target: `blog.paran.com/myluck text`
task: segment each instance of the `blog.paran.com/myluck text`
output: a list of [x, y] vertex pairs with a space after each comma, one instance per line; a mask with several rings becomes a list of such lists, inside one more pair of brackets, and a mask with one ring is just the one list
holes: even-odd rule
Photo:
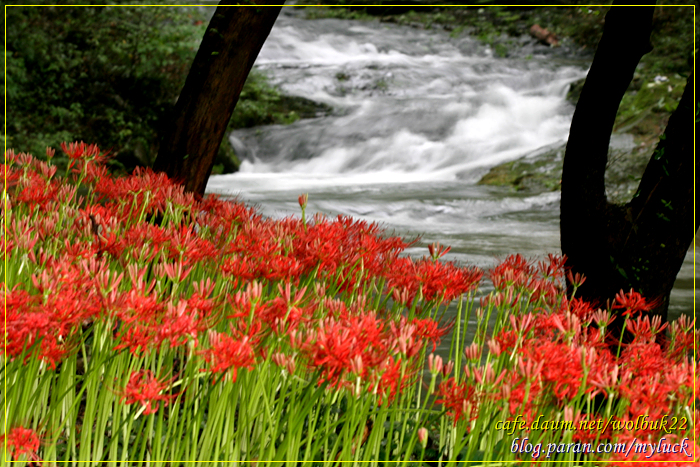
[[633, 455], [642, 455], [648, 459], [657, 454], [665, 454], [670, 453], [683, 454], [692, 460], [692, 455], [688, 450], [688, 438], [684, 438], [678, 443], [667, 442], [666, 438], [662, 438], [656, 443], [650, 443], [642, 442], [635, 438], [631, 441], [627, 442], [608, 443], [602, 442], [595, 447], [590, 443], [573, 442], [569, 443], [530, 443], [527, 437], [523, 438], [515, 438], [511, 445], [511, 453], [529, 455], [534, 459], [539, 459], [543, 453], [547, 459], [556, 454], [564, 454], [568, 453], [579, 454], [622, 454], [626, 457]]

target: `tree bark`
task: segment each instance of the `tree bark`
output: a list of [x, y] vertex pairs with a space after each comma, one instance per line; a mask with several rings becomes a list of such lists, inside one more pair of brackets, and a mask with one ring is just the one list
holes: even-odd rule
[[[677, 110], [673, 114], [645, 172], [637, 192], [631, 202], [624, 206], [608, 203], [605, 193], [604, 178], [610, 138], [619, 104], [641, 57], [652, 49], [649, 42], [654, 7], [619, 7], [613, 6], [606, 15], [604, 31], [574, 114], [565, 156], [562, 178], [561, 213], [561, 247], [573, 272], [586, 275], [586, 282], [577, 290], [577, 296], [604, 308], [621, 289], [627, 292], [632, 288], [657, 304], [651, 312], [666, 321], [670, 291], [698, 226], [694, 220], [693, 167], [694, 98], [691, 74]], [[567, 283], [568, 291], [572, 291], [571, 283]]]
[[246, 6], [218, 6], [208, 26], [174, 110], [174, 118], [165, 132], [153, 169], [157, 171], [162, 171], [185, 186], [185, 190], [199, 195], [203, 194], [225, 131], [246, 79], [282, 7], [269, 5], [279, 5], [284, 2], [276, 1], [257, 0]]

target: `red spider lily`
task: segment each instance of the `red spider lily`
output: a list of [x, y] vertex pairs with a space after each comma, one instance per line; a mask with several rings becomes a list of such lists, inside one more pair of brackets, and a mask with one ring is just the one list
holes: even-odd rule
[[620, 356], [620, 361], [625, 364], [627, 369], [634, 377], [650, 377], [656, 374], [663, 373], [669, 362], [666, 360], [660, 347], [657, 343], [633, 343], [625, 346]]
[[479, 396], [474, 386], [467, 382], [458, 384], [453, 377], [441, 382], [437, 389], [437, 396], [436, 403], [441, 404], [445, 406], [448, 416], [453, 417], [455, 427], [461, 418], [469, 423], [477, 418], [479, 410]]
[[411, 321], [402, 316], [398, 323], [390, 323], [390, 328], [393, 342], [391, 347], [398, 348], [400, 352], [408, 358], [410, 358], [415, 355], [422, 349], [426, 342], [432, 342], [434, 352], [441, 339], [449, 330], [450, 326], [440, 328], [437, 322], [429, 318], [423, 319], [415, 319]]
[[171, 348], [186, 344], [189, 339], [193, 340], [196, 346], [198, 342], [198, 332], [205, 328], [202, 324], [202, 317], [194, 310], [189, 307], [187, 300], [182, 300], [176, 306], [171, 302], [168, 303], [163, 317], [160, 323], [156, 326], [154, 336], [154, 346], [158, 346], [162, 342], [169, 341]]
[[451, 263], [434, 263], [431, 267], [429, 262], [419, 262], [418, 274], [422, 284], [422, 290], [423, 295], [428, 301], [443, 295], [443, 302], [448, 302], [463, 294], [470, 292], [476, 289], [483, 275], [483, 271], [475, 267], [463, 268], [459, 268]]
[[124, 251], [127, 252], [130, 258], [138, 262], [145, 263], [153, 262], [159, 256], [165, 256], [164, 247], [170, 239], [170, 236], [167, 229], [157, 226], [145, 223], [142, 223], [125, 228], [121, 234], [121, 240], [124, 245]]
[[665, 415], [673, 412], [671, 410], [673, 393], [668, 392], [668, 386], [659, 375], [655, 375], [653, 378], [644, 380], [635, 378], [620, 388], [621, 395], [631, 401], [626, 413], [630, 418], [634, 419], [640, 416], [647, 415], [653, 420], [659, 420]]
[[79, 266], [63, 260], [52, 265], [52, 270], [43, 270], [39, 273], [32, 275], [32, 283], [39, 293], [34, 295], [16, 290], [7, 295], [8, 307], [6, 338], [10, 354], [16, 356], [25, 348], [28, 348], [40, 340], [39, 356], [47, 361], [53, 369], [71, 346], [68, 342], [75, 329], [99, 316], [102, 309], [99, 296], [94, 281]]
[[521, 336], [526, 336], [535, 322], [531, 313], [528, 313], [524, 315], [517, 316], [510, 314], [509, 319], [511, 326], [516, 333]]
[[202, 298], [197, 295], [190, 299], [181, 299], [177, 304], [170, 300], [161, 303], [154, 295], [142, 295], [134, 289], [120, 298], [116, 315], [122, 322], [117, 338], [120, 343], [113, 347], [117, 350], [127, 348], [135, 355], [149, 348], [158, 348], [162, 343], [167, 341], [172, 348], [184, 345], [191, 340], [196, 345], [198, 341], [198, 333], [204, 330], [217, 319], [213, 315], [216, 308], [216, 303]]
[[[47, 213], [38, 219], [34, 224], [35, 229], [36, 227], [37, 239], [42, 243], [48, 240], [56, 237], [57, 233], [60, 229], [59, 225], [60, 216], [58, 212]], [[20, 244], [30, 240], [27, 232], [18, 236]], [[25, 236], [25, 241], [20, 239]]]
[[585, 282], [586, 278], [582, 274], [578, 272], [574, 274], [570, 269], [568, 272], [567, 270], [567, 279], [573, 286], [577, 288], [579, 287]]
[[[256, 309], [256, 316], [260, 321], [268, 324], [278, 334], [285, 334], [297, 328], [303, 322], [307, 322], [313, 317], [316, 307], [314, 303], [308, 306], [302, 307], [290, 305], [282, 297], [278, 297], [271, 301], [263, 303], [260, 307]], [[234, 316], [250, 316], [244, 311]]]
[[497, 344], [501, 352], [509, 352], [514, 349], [519, 336], [514, 330], [504, 329], [497, 334], [494, 338], [495, 344]]
[[[208, 331], [208, 339], [210, 347], [199, 352], [207, 361], [212, 366], [207, 370], [213, 373], [224, 373], [230, 370], [232, 383], [236, 381], [238, 368], [246, 368], [251, 371], [256, 363], [254, 346], [257, 341], [253, 339], [248, 335], [243, 335], [239, 340], [229, 335], [212, 330]], [[233, 329], [232, 329], [233, 334], [240, 334]]]
[[371, 382], [369, 386], [369, 390], [379, 395], [378, 405], [391, 404], [396, 396], [407, 387], [415, 383], [416, 372], [410, 368], [406, 368], [404, 363], [401, 358], [389, 357], [378, 365], [373, 368], [369, 378]]
[[242, 280], [242, 281], [249, 282], [256, 280], [262, 277], [261, 270], [263, 267], [260, 260], [243, 256], [236, 256], [225, 259], [220, 268], [225, 277], [230, 277]]
[[123, 322], [116, 337], [118, 344], [114, 346], [115, 350], [129, 348], [130, 352], [135, 355], [153, 345], [158, 324], [157, 318], [163, 315], [165, 304], [159, 301], [156, 295], [149, 293], [149, 289], [154, 285], [148, 287], [138, 280], [136, 287], [123, 295], [120, 309], [116, 310], [116, 317]]
[[341, 386], [343, 382], [340, 377], [351, 371], [351, 363], [355, 357], [360, 356], [363, 362], [363, 374], [356, 375], [361, 378], [366, 377], [370, 368], [378, 365], [386, 359], [388, 351], [384, 329], [384, 322], [373, 313], [370, 312], [360, 316], [352, 316], [336, 318], [328, 317], [319, 322], [318, 326], [302, 349], [308, 357], [312, 368], [318, 368], [322, 370], [321, 382], [328, 380], [334, 386]]
[[97, 157], [101, 152], [98, 146], [94, 144], [92, 145], [88, 145], [81, 141], [82, 142], [61, 143], [61, 147], [64, 152], [71, 159], [91, 159]]
[[428, 429], [424, 427], [422, 427], [417, 430], [417, 434], [418, 440], [421, 446], [424, 448], [427, 446], [428, 438]]
[[528, 382], [532, 382], [540, 379], [543, 366], [544, 368], [544, 360], [537, 361], [531, 358], [525, 359], [521, 356], [519, 356], [516, 361], [516, 369], [519, 374]]
[[300, 262], [296, 258], [284, 256], [273, 256], [268, 264], [261, 271], [261, 277], [262, 277], [270, 281], [282, 280], [287, 281], [297, 277], [307, 272], [303, 268]]
[[[190, 343], [196, 352], [192, 362], [203, 361], [207, 372], [236, 380], [239, 368], [253, 369], [269, 352], [274, 363], [304, 379], [316, 370], [331, 387], [367, 393], [383, 404], [391, 401], [417, 379], [423, 363], [417, 359], [432, 341], [433, 350], [446, 331], [433, 319], [385, 318], [386, 310], [370, 311], [390, 293], [398, 304], [413, 306], [418, 317], [426, 300], [430, 308], [475, 290], [484, 272], [437, 261], [448, 249], [436, 244], [429, 246], [431, 258], [415, 259], [398, 256], [409, 244], [395, 237], [384, 237], [377, 225], [342, 217], [333, 220], [316, 215], [305, 227], [300, 219], [266, 220], [249, 207], [211, 197], [198, 201], [164, 176], [143, 169], [124, 179], [109, 176], [92, 157], [99, 157], [99, 151], [74, 144], [75, 166], [90, 191], [87, 204], [77, 199], [76, 187], [57, 176], [53, 168], [26, 155], [12, 156], [8, 173], [13, 219], [6, 233], [6, 251], [28, 257], [32, 280], [6, 294], [8, 313], [5, 341], [10, 359], [25, 352], [55, 367], [78, 340], [80, 328], [107, 316], [115, 322], [116, 349], [127, 348], [134, 353], [167, 343], [174, 347]], [[691, 388], [695, 382], [688, 353], [695, 343], [693, 324], [683, 317], [669, 327], [673, 339], [665, 348], [653, 340], [664, 328], [650, 317], [636, 317], [654, 307], [637, 293], [619, 294], [610, 312], [596, 311], [585, 301], [563, 297], [564, 258], [553, 256], [535, 266], [520, 255], [509, 257], [489, 273], [498, 290], [475, 313], [483, 321], [487, 305], [506, 308], [506, 326], [486, 342], [492, 355], [518, 352], [500, 359], [506, 367], [499, 376], [491, 365], [478, 366], [483, 339], [466, 349], [465, 379], [448, 381], [455, 363], [429, 357], [429, 371], [444, 376], [439, 399], [453, 419], [469, 421], [483, 400], [499, 402], [506, 411], [533, 419], [557, 405], [557, 411], [598, 394], [615, 395], [616, 413], [626, 420], [638, 414], [676, 412], [694, 401]], [[144, 371], [131, 375], [130, 388], [141, 387], [142, 399], [124, 394], [121, 399], [139, 403], [150, 414], [173, 397], [167, 383]], [[611, 320], [622, 314], [633, 315], [626, 327], [635, 337], [617, 359], [605, 345], [604, 333]], [[232, 331], [220, 334], [211, 328], [226, 314]], [[224, 270], [224, 283], [199, 279]], [[283, 347], [269, 348], [262, 345], [268, 337]], [[564, 418], [582, 418], [569, 409]], [[583, 279], [573, 275], [568, 281], [580, 284]], [[182, 283], [176, 289], [165, 276]]]
[[538, 412], [541, 412], [540, 405], [541, 405], [540, 398], [543, 391], [541, 380], [535, 379], [527, 383], [525, 379], [516, 371], [512, 370], [508, 370], [504, 376], [500, 385], [500, 391], [490, 395], [491, 399], [504, 401], [505, 407], [511, 415], [519, 414], [526, 419], [532, 419], [536, 418]]
[[610, 325], [617, 317], [606, 310], [599, 309], [593, 313], [592, 317], [598, 327], [606, 327]]
[[[526, 291], [530, 294], [529, 303], [536, 303], [541, 302], [551, 307], [556, 306], [561, 299], [562, 293], [560, 285], [552, 280], [551, 278], [544, 279], [532, 278], [527, 285], [527, 289], [519, 294], [519, 295]], [[510, 294], [512, 289], [508, 289]]]
[[548, 261], [539, 261], [537, 267], [537, 273], [545, 279], [555, 281], [560, 281], [563, 277], [565, 264], [567, 259], [565, 255], [548, 254]]
[[37, 235], [35, 235], [35, 228], [32, 224], [29, 219], [20, 219], [14, 216], [10, 223], [10, 228], [7, 232], [16, 243], [17, 247], [23, 250], [32, 250], [39, 239]]
[[490, 339], [487, 343], [487, 345], [489, 349], [489, 353], [497, 357], [502, 353], [501, 344], [494, 339]]
[[294, 248], [297, 257], [305, 267], [311, 269], [318, 267], [319, 272], [334, 275], [339, 267], [343, 264], [347, 251], [352, 244], [348, 241], [348, 232], [341, 224], [324, 219], [319, 220], [312, 225], [307, 226], [307, 232], [294, 238]]
[[481, 357], [482, 346], [475, 342], [465, 348], [464, 351], [465, 357], [467, 360], [480, 361]]
[[[150, 206], [155, 213], [164, 213], [178, 211], [183, 211], [192, 212], [196, 203], [194, 194], [184, 192], [184, 187], [169, 180], [167, 185], [159, 186], [154, 193]], [[148, 178], [153, 176], [152, 172], [139, 172], [138, 175]]]
[[155, 275], [161, 277], [167, 276], [172, 282], [182, 282], [187, 278], [192, 270], [192, 266], [187, 266], [180, 260], [173, 263], [166, 262], [157, 264], [154, 268]]
[[614, 310], [621, 309], [626, 310], [621, 314], [624, 316], [630, 316], [634, 317], [637, 313], [647, 312], [651, 310], [657, 305], [657, 301], [647, 302], [647, 300], [638, 293], [631, 289], [628, 294], [621, 290], [616, 296], [612, 308]]
[[218, 308], [220, 301], [218, 296], [209, 298], [213, 293], [216, 284], [209, 278], [208, 279], [192, 283], [192, 287], [195, 291], [191, 297], [186, 300], [189, 306], [202, 312], [203, 316], [208, 316]]
[[105, 177], [94, 188], [94, 192], [100, 199], [113, 200], [107, 203], [123, 221], [135, 221], [144, 214], [148, 216], [164, 213], [168, 206], [174, 206], [182, 210], [191, 211], [194, 201], [193, 195], [184, 193], [184, 188], [171, 180], [163, 173], [157, 173], [149, 169], [137, 167], [131, 175], [119, 178]]
[[181, 258], [187, 264], [200, 263], [205, 260], [218, 258], [220, 254], [219, 250], [208, 240], [198, 236], [194, 229], [186, 226], [182, 226], [178, 229], [174, 229], [171, 233], [170, 244], [170, 259], [174, 259]]
[[497, 266], [491, 270], [490, 277], [496, 290], [502, 290], [510, 286], [517, 287], [527, 286], [528, 282], [535, 272], [530, 262], [519, 254], [509, 256]]
[[293, 356], [287, 355], [280, 352], [277, 352], [271, 355], [271, 360], [277, 365], [285, 369], [289, 375], [293, 374], [296, 368], [295, 357]]
[[[223, 235], [226, 231], [227, 237], [234, 227], [250, 222], [256, 222], [262, 217], [252, 209], [247, 207], [241, 203], [221, 199], [214, 195], [209, 195], [199, 203], [200, 214], [205, 214], [198, 219], [201, 225], [209, 227], [213, 233]], [[226, 241], [226, 238], [221, 239]]]
[[132, 373], [126, 386], [123, 390], [121, 400], [128, 405], [138, 402], [145, 408], [143, 414], [148, 415], [157, 412], [161, 401], [167, 406], [170, 401], [180, 394], [162, 394], [171, 384], [172, 380], [158, 380], [152, 371], [148, 370], [139, 370]]
[[522, 356], [518, 358], [517, 371], [528, 381], [540, 380], [543, 385], [551, 388], [554, 396], [560, 400], [571, 400], [578, 394], [584, 375], [580, 348], [562, 343], [556, 343], [539, 340], [531, 340], [524, 343], [522, 349]]
[[555, 314], [551, 315], [551, 320], [554, 325], [561, 333], [564, 338], [570, 342], [578, 342], [583, 331], [583, 328], [580, 319], [575, 315], [568, 312], [564, 314]]
[[262, 284], [255, 281], [247, 283], [245, 292], [239, 291], [234, 294], [233, 299], [227, 296], [227, 301], [236, 312], [237, 313], [226, 317], [230, 318], [247, 317], [251, 316], [254, 309], [261, 300], [262, 292]]
[[591, 398], [599, 394], [603, 394], [606, 398], [611, 393], [615, 393], [619, 384], [620, 365], [614, 364], [609, 367], [605, 367], [602, 371], [597, 371], [588, 377], [588, 383], [591, 387]]
[[152, 291], [155, 285], [155, 278], [147, 285], [144, 280], [149, 268], [144, 267], [140, 268], [134, 264], [130, 264], [127, 266], [127, 270], [131, 283], [132, 293], [136, 293], [141, 296], [149, 295]]
[[492, 364], [489, 361], [484, 368], [478, 366], [470, 367], [469, 365], [465, 365], [464, 370], [467, 378], [473, 378], [477, 384], [484, 385], [498, 385], [506, 374], [506, 369], [503, 370], [497, 378]]
[[109, 157], [108, 153], [101, 154], [100, 148], [96, 145], [88, 145], [82, 141], [66, 144], [65, 142], [61, 144], [61, 148], [71, 160], [68, 166], [68, 170], [83, 177], [82, 181], [88, 183], [101, 180], [108, 173], [105, 164]]
[[17, 461], [21, 455], [26, 455], [28, 460], [41, 463], [41, 459], [35, 454], [40, 445], [40, 439], [37, 433], [32, 429], [19, 426], [10, 429], [9, 433], [0, 435], [0, 445], [4, 448], [6, 444], [11, 459]]
[[675, 361], [684, 359], [688, 354], [692, 354], [695, 348], [700, 347], [700, 342], [696, 342], [699, 336], [694, 330], [695, 319], [691, 321], [686, 315], [682, 315], [670, 325], [670, 343], [666, 351], [668, 358]]
[[435, 261], [449, 252], [451, 248], [450, 246], [446, 247], [437, 242], [429, 245], [428, 247], [429, 253], [431, 258]]
[[664, 330], [668, 326], [668, 322], [661, 325], [661, 316], [654, 316], [651, 321], [648, 316], [638, 316], [634, 321], [630, 319], [627, 323], [627, 328], [634, 336], [634, 342], [641, 343], [650, 343], [655, 341], [655, 336]]
[[658, 344], [630, 344], [623, 352], [622, 361], [625, 366], [624, 378], [626, 383], [620, 386], [620, 393], [631, 402], [628, 411], [630, 418], [644, 413], [660, 415], [667, 414], [675, 400], [685, 400], [690, 403], [689, 393], [693, 377], [691, 367], [687, 362], [675, 363], [665, 358]]
[[579, 298], [574, 298], [569, 302], [565, 296], [561, 303], [567, 303], [569, 311], [583, 322], [589, 322], [592, 318], [595, 311], [589, 302], [587, 302]]
[[459, 268], [452, 264], [435, 262], [423, 259], [416, 262], [409, 258], [399, 258], [393, 261], [391, 271], [386, 274], [389, 286], [400, 291], [397, 297], [404, 304], [412, 303], [419, 291], [425, 300], [441, 299], [443, 303], [448, 302], [461, 295], [475, 290], [483, 275], [483, 271], [476, 268]]
[[60, 189], [60, 184], [52, 180], [47, 181], [38, 173], [31, 171], [26, 171], [12, 180], [13, 186], [11, 193], [14, 202], [18, 205], [25, 204], [32, 210], [36, 207], [45, 212], [51, 210], [49, 206], [57, 197]]

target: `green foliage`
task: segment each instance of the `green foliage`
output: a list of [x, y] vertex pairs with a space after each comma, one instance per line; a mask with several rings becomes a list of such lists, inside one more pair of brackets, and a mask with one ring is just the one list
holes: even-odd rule
[[[686, 85], [686, 79], [678, 75], [664, 76], [665, 81], [656, 81], [649, 72], [637, 76], [624, 96], [620, 105], [616, 121], [615, 131], [621, 132], [628, 131], [638, 135], [650, 135], [657, 139], [663, 129], [663, 124], [675, 110], [679, 103]], [[641, 76], [649, 76], [646, 80], [642, 81]], [[659, 115], [665, 117], [659, 120]]]
[[184, 7], [133, 7], [113, 2], [107, 6], [7, 6], [7, 123], [8, 145], [22, 151], [43, 154], [46, 146], [58, 147], [61, 141], [86, 140], [111, 149], [125, 167], [152, 163], [157, 150], [160, 129], [171, 112], [195, 54], [206, 25], [198, 9]]
[[244, 86], [233, 114], [229, 123], [229, 130], [248, 128], [261, 125], [278, 124], [290, 124], [301, 118], [312, 118], [330, 113], [332, 108], [324, 104], [318, 103], [301, 97], [284, 95], [278, 88], [270, 84], [268, 79], [262, 70], [253, 69], [249, 75]]
[[285, 116], [275, 110], [275, 106], [280, 100], [280, 93], [278, 89], [270, 85], [265, 74], [257, 69], [253, 69], [249, 75], [240, 96], [234, 112], [229, 123], [229, 129], [246, 128], [266, 124], [277, 123], [277, 120], [284, 120]]

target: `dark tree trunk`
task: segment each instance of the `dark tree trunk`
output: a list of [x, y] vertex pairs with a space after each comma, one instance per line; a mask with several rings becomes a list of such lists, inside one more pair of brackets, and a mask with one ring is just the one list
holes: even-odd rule
[[[693, 134], [695, 125], [692, 74], [688, 81], [684, 93], [646, 169], [638, 190], [631, 202], [624, 206], [608, 203], [605, 194], [604, 177], [610, 138], [619, 104], [641, 57], [652, 49], [649, 42], [654, 7], [614, 7], [606, 15], [604, 31], [574, 114], [564, 161], [561, 202], [561, 245], [572, 271], [582, 273], [588, 280], [577, 290], [577, 296], [603, 307], [621, 290], [635, 289], [649, 300], [656, 300], [656, 306], [651, 313], [666, 319], [671, 288], [698, 227], [694, 221], [693, 172]], [[610, 330], [617, 334], [622, 320], [618, 319], [618, 326]]]
[[256, 1], [252, 4], [244, 6], [218, 6], [214, 15], [208, 26], [175, 108], [173, 119], [165, 133], [153, 168], [182, 183], [187, 191], [202, 195], [227, 126], [249, 72], [282, 7], [265, 5], [284, 3], [277, 1]]

